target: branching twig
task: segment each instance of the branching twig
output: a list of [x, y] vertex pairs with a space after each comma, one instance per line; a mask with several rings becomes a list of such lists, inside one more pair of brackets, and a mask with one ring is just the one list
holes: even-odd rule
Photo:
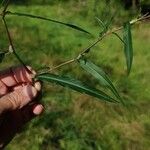
[[[3, 22], [5, 26], [6, 30], [10, 45], [10, 49], [11, 49], [13, 53], [19, 61], [27, 70], [27, 71], [31, 72], [30, 71], [26, 66], [22, 60], [20, 58], [16, 52], [11, 38], [10, 33], [8, 29], [7, 22], [6, 24], [5, 16], [10, 14], [12, 15], [16, 15], [29, 17], [34, 18], [45, 20], [51, 21], [54, 22], [59, 23], [70, 26], [70, 24], [68, 24], [57, 21], [51, 19], [43, 18], [45, 17], [36, 16], [28, 14], [18, 13], [13, 13], [9, 11], [7, 11], [7, 9], [9, 5], [10, 0], [6, 0], [6, 5], [5, 5], [2, 13], [0, 14], [2, 17]], [[123, 26], [116, 28], [114, 28], [103, 33], [99, 38], [86, 48], [79, 53], [78, 56], [73, 59], [66, 61], [65, 62], [58, 65], [47, 70], [48, 71], [42, 72], [45, 73], [50, 72], [56, 69], [60, 68], [64, 66], [72, 63], [76, 61], [82, 57], [84, 55], [90, 52], [92, 48], [96, 45], [102, 40], [109, 35], [114, 34], [118, 31], [122, 30], [123, 28]], [[150, 19], [150, 15], [148, 15], [146, 14], [139, 18], [135, 19], [131, 21], [130, 22], [131, 25], [136, 24], [134, 23], [140, 22], [147, 19]], [[120, 40], [122, 40], [121, 37]], [[42, 74], [41, 72], [40, 74]]]
[[22, 60], [20, 58], [16, 52], [11, 38], [8, 28], [5, 18], [3, 18], [3, 23], [4, 23], [7, 34], [9, 41], [10, 45], [9, 50], [12, 51], [12, 52], [23, 66], [26, 67], [26, 66]]
[[[64, 66], [72, 63], [76, 61], [82, 57], [84, 55], [90, 52], [91, 48], [92, 48], [96, 45], [107, 36], [113, 34], [118, 31], [122, 30], [123, 28], [123, 26], [120, 27], [116, 28], [115, 28], [111, 30], [109, 30], [100, 37], [94, 42], [85, 49], [79, 53], [77, 57], [75, 58], [60, 64], [44, 72], [45, 73], [50, 72], [56, 69], [60, 68]], [[130, 22], [131, 25], [135, 24], [135, 23], [143, 21], [147, 19], [150, 19], [150, 15], [143, 15], [143, 16], [137, 19], [135, 19], [131, 21]]]
[[[108, 31], [99, 38], [97, 39], [99, 40], [97, 40], [92, 44], [80, 53], [79, 55], [83, 55], [89, 52], [91, 48], [92, 48], [96, 45], [103, 39], [107, 36], [116, 32], [123, 29], [123, 26], [120, 27], [116, 28], [115, 28], [111, 30]], [[150, 15], [146, 16], [145, 15], [137, 19], [135, 19], [131, 21], [130, 22], [131, 26], [132, 25], [136, 23], [150, 18]]]
[[76, 61], [76, 59], [73, 59], [69, 60], [54, 67], [47, 67], [51, 69], [48, 69], [46, 72], [44, 71], [37, 74], [40, 75], [44, 73], [50, 72], [54, 70], [62, 67], [68, 64], [70, 64]]
[[[5, 13], [9, 5], [10, 1], [11, 0], [7, 0], [6, 3], [6, 4], [3, 10], [3, 13]], [[4, 3], [4, 2], [3, 1], [3, 3]]]
[[2, 16], [2, 20], [4, 24], [6, 31], [10, 46], [9, 47], [9, 51], [13, 51], [12, 52], [18, 60], [25, 68], [30, 74], [32, 72], [27, 68], [25, 64], [20, 58], [16, 52], [12, 39], [9, 31], [8, 26], [5, 19], [7, 9], [9, 5], [10, 1], [11, 0], [7, 0], [6, 5], [4, 7], [3, 11], [1, 15]]

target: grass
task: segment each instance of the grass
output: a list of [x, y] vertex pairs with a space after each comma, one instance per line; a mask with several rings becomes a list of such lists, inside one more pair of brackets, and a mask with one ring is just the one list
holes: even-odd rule
[[[13, 141], [8, 145], [7, 150], [12, 150], [17, 149], [24, 150], [28, 149], [32, 150], [36, 150], [40, 149], [45, 150], [54, 150], [58, 149], [63, 150], [148, 150], [150, 145], [149, 138], [150, 127], [149, 110], [150, 88], [149, 84], [150, 80], [149, 75], [150, 44], [148, 42], [148, 38], [150, 37], [149, 24], [141, 24], [136, 26], [133, 30], [134, 56], [134, 62], [130, 77], [126, 77], [125, 66], [125, 60], [123, 56], [123, 46], [115, 36], [110, 36], [103, 40], [103, 42], [94, 48], [89, 58], [104, 69], [108, 73], [122, 96], [128, 103], [128, 109], [121, 106], [102, 102], [88, 96], [84, 95], [53, 85], [44, 85], [43, 96], [42, 101], [45, 105], [45, 112], [41, 117], [34, 120], [24, 128], [22, 133], [17, 135]], [[42, 66], [46, 65], [56, 65], [77, 55], [79, 51], [89, 45], [94, 40], [100, 29], [94, 20], [94, 17], [90, 3], [84, 7], [84, 6], [72, 2], [67, 4], [61, 3], [50, 6], [11, 6], [10, 10], [15, 11], [32, 13], [37, 15], [48, 16], [52, 18], [66, 22], [73, 22], [81, 26], [87, 30], [93, 33], [93, 37], [56, 24], [43, 22], [41, 21], [24, 18], [14, 17], [7, 17], [8, 24], [18, 53], [25, 62], [37, 69]], [[98, 83], [88, 75], [76, 64], [73, 64], [54, 72], [75, 77], [94, 85]], [[1, 22], [0, 27], [0, 49], [6, 49], [7, 45], [7, 39], [5, 35], [5, 31]], [[2, 69], [15, 64], [15, 65], [19, 62], [12, 56], [8, 56], [1, 65]], [[125, 16], [127, 14], [120, 12]], [[120, 24], [121, 20], [117, 23]]]

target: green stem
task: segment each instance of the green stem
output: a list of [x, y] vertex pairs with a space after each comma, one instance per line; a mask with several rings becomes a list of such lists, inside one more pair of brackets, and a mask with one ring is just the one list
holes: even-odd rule
[[[123, 26], [117, 28], [113, 28], [113, 29], [108, 31], [100, 37], [94, 42], [81, 52], [80, 52], [76, 58], [70, 60], [65, 62], [66, 63], [59, 64], [59, 65], [54, 67], [51, 69], [45, 72], [50, 72], [55, 69], [61, 68], [61, 67], [69, 64], [75, 62], [75, 60], [77, 60], [81, 58], [81, 57], [87, 53], [89, 53], [91, 49], [92, 48], [96, 45], [107, 36], [115, 33], [116, 32], [117, 32], [123, 29]], [[131, 25], [136, 24], [138, 22], [145, 21], [143, 20], [150, 19], [150, 15], [147, 16], [145, 15], [137, 19], [135, 19], [131, 21], [130, 22]], [[120, 40], [122, 40], [121, 38]], [[123, 40], [122, 42], [124, 42]]]
[[42, 75], [43, 74], [48, 73], [56, 69], [60, 68], [64, 66], [72, 63], [76, 61], [78, 59], [72, 59], [63, 63], [61, 63], [61, 64], [51, 68], [50, 67], [47, 67], [51, 69], [49, 69], [40, 73], [38, 73], [38, 75]]
[[2, 19], [5, 26], [5, 27], [7, 34], [10, 45], [13, 53], [18, 60], [25, 68], [28, 72], [28, 73], [32, 73], [31, 72], [27, 67], [24, 62], [23, 62], [19, 56], [16, 52], [11, 38], [10, 33], [8, 29], [7, 23], [6, 22], [5, 17], [4, 15]]

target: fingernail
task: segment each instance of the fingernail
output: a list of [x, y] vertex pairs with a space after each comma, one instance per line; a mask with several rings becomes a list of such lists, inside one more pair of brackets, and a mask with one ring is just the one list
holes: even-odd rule
[[31, 72], [34, 77], [36, 74], [35, 70], [32, 69], [32, 67], [28, 66], [27, 67]]
[[38, 80], [37, 82], [35, 82], [34, 86], [38, 92], [39, 91], [41, 90], [41, 84]]
[[34, 87], [30, 85], [25, 85], [27, 86], [23, 87], [23, 90], [24, 96], [29, 97], [31, 99], [35, 97], [36, 97], [37, 93], [37, 91]]
[[43, 105], [39, 104], [37, 106], [36, 104], [33, 108], [33, 112], [35, 115], [39, 115], [43, 112], [44, 108]]

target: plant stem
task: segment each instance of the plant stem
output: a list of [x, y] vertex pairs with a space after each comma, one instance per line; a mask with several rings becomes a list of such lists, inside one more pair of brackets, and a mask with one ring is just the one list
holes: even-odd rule
[[10, 45], [10, 47], [12, 50], [12, 52], [18, 60], [26, 69], [30, 74], [32, 72], [27, 68], [25, 64], [20, 58], [18, 54], [17, 54], [12, 41], [9, 30], [8, 31], [8, 27], [5, 19], [3, 16], [3, 19], [2, 19], [5, 26], [5, 27], [7, 34]]
[[32, 73], [31, 72], [27, 67], [24, 62], [23, 62], [19, 56], [16, 52], [15, 47], [14, 47], [12, 39], [9, 31], [8, 26], [5, 19], [7, 9], [9, 5], [10, 1], [11, 0], [7, 0], [6, 4], [3, 10], [2, 14], [0, 14], [2, 16], [2, 20], [4, 24], [6, 31], [10, 46], [9, 48], [13, 51], [12, 52], [21, 64], [24, 66], [28, 73]]
[[[31, 15], [29, 14], [17, 13], [13, 13], [9, 11], [7, 11], [8, 5], [9, 7], [10, 0], [6, 0], [6, 5], [4, 7], [3, 11], [0, 15], [2, 16], [2, 19], [4, 23], [6, 30], [9, 41], [12, 51], [15, 56], [19, 61], [26, 69], [29, 72], [31, 72], [26, 66], [22, 60], [20, 58], [16, 52], [11, 38], [10, 33], [8, 29], [7, 23], [6, 22], [5, 17], [7, 14], [23, 16], [34, 18], [45, 20], [51, 21], [53, 22], [60, 23], [66, 25], [66, 23], [64, 23], [54, 20], [38, 16]], [[82, 57], [84, 55], [90, 52], [92, 48], [96, 45], [107, 36], [113, 34], [114, 34], [118, 31], [123, 29], [123, 26], [116, 28], [111, 29], [113, 30], [108, 30], [107, 32], [102, 35], [95, 41], [90, 45], [78, 54], [78, 56], [73, 59], [70, 60], [62, 63], [56, 66], [51, 68], [44, 72], [45, 73], [50, 72], [56, 69], [60, 68], [64, 66], [72, 63], [76, 61]], [[137, 19], [133, 19], [130, 23], [132, 25], [140, 21], [142, 21], [150, 18], [150, 15], [146, 15], [148, 14], [144, 15]], [[123, 42], [121, 38], [119, 39]], [[42, 74], [44, 73], [39, 73]], [[4, 4], [4, 1], [3, 2]]]
[[38, 75], [44, 74], [52, 71], [56, 69], [60, 68], [64, 66], [72, 63], [76, 61], [78, 59], [71, 59], [71, 60], [64, 62], [56, 66], [51, 68], [44, 72], [38, 73]]
[[[99, 38], [97, 39], [99, 40], [97, 40], [92, 44], [80, 53], [79, 55], [83, 55], [89, 52], [91, 48], [92, 48], [99, 43], [102, 39], [111, 34], [115, 34], [114, 33], [123, 29], [123, 26], [117, 28], [115, 28], [111, 30], [108, 31]], [[132, 25], [140, 21], [142, 21], [150, 18], [150, 15], [146, 16], [145, 15], [137, 19], [135, 19], [131, 21], [130, 22], [131, 26]]]
[[[9, 5], [10, 1], [11, 0], [7, 0], [6, 3], [6, 4], [3, 10], [3, 13], [5, 13]], [[4, 1], [3, 2], [4, 4]]]
[[[116, 28], [114, 28], [110, 30], [105, 33], [94, 42], [78, 54], [79, 55], [75, 58], [60, 64], [42, 73], [39, 74], [41, 74], [50, 72], [56, 69], [60, 68], [64, 66], [72, 63], [79, 59], [84, 55], [90, 52], [91, 48], [92, 48], [96, 45], [107, 36], [115, 33], [116, 32], [117, 32], [123, 29], [123, 26]], [[150, 19], [150, 15], [145, 15], [141, 16], [141, 17], [137, 19], [132, 19], [134, 20], [130, 21], [130, 24], [133, 25], [137, 23], [138, 22], [145, 21], [143, 20]]]

